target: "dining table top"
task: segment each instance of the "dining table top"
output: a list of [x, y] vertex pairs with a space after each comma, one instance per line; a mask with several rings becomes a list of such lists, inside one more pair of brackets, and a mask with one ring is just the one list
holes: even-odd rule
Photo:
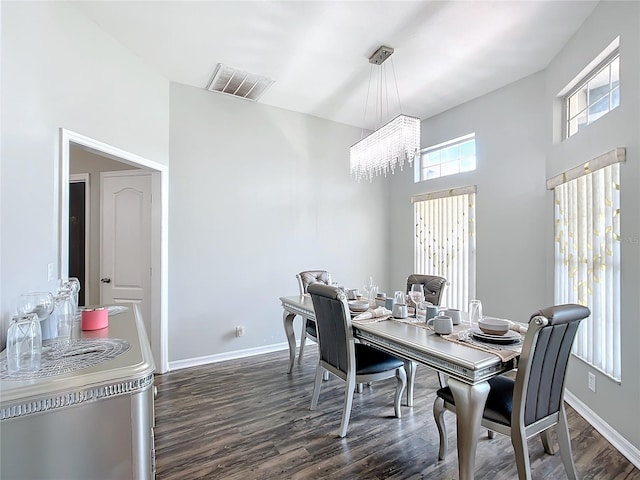
[[[374, 322], [359, 322], [353, 319], [354, 337], [405, 358], [416, 361], [471, 385], [485, 381], [499, 373], [515, 368], [517, 358], [505, 362], [496, 354], [444, 339], [433, 331], [415, 323], [391, 319]], [[312, 320], [315, 320], [312, 301], [309, 295], [297, 295], [279, 298], [285, 308]]]

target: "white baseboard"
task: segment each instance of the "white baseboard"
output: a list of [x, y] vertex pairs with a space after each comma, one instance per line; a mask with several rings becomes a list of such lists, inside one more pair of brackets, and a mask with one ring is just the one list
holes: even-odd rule
[[640, 470], [640, 450], [623, 437], [577, 397], [568, 390], [565, 390], [565, 401], [573, 408], [625, 457]]
[[187, 359], [169, 362], [169, 371], [215, 363], [230, 360], [248, 357], [268, 353], [289, 349], [287, 342], [278, 344], [264, 346], [240, 350], [218, 354]]

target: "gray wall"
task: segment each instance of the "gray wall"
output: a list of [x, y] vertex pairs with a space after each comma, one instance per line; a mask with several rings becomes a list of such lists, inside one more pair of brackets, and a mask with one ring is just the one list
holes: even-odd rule
[[0, 197], [2, 230], [0, 243], [1, 285], [0, 299], [1, 311], [0, 345], [4, 345], [8, 320], [15, 311], [17, 298], [21, 292], [54, 290], [56, 283], [47, 281], [47, 264], [53, 263], [58, 277], [59, 237], [58, 203], [59, 199], [59, 128], [65, 128], [166, 165], [169, 159], [169, 82], [142, 64], [138, 58], [108, 36], [67, 2], [1, 2], [2, 69], [1, 116], [1, 164]]
[[[570, 365], [567, 387], [583, 402], [634, 445], [640, 449], [640, 418], [637, 414], [640, 403], [640, 349], [637, 344], [640, 339], [640, 304], [639, 300], [640, 280], [640, 134], [640, 2], [602, 2], [562, 51], [546, 70], [547, 85], [544, 99], [546, 124], [545, 141], [547, 152], [547, 177], [551, 177], [570, 168], [581, 164], [617, 147], [626, 147], [627, 160], [621, 167], [621, 329], [622, 381], [620, 385], [576, 358]], [[554, 99], [559, 91], [618, 35], [620, 36], [620, 61], [621, 105], [581, 132], [562, 142], [552, 142], [552, 119], [557, 119], [558, 109], [554, 107]], [[596, 375], [597, 393], [591, 392], [587, 387], [588, 371]], [[550, 232], [546, 244], [553, 249], [553, 236]], [[549, 276], [553, 278], [552, 262], [549, 262]]]
[[[387, 249], [387, 190], [383, 179], [358, 184], [349, 177], [348, 147], [361, 136], [360, 129], [186, 86], [171, 83], [171, 156], [169, 233], [170, 322], [169, 327], [170, 361], [211, 356], [222, 353], [285, 342], [279, 297], [299, 293], [295, 273], [303, 270], [328, 269], [335, 280], [346, 285], [363, 285], [369, 274], [382, 281]], [[246, 337], [234, 338], [234, 328], [242, 323], [246, 328]]]
[[544, 76], [537, 74], [520, 81], [422, 122], [421, 127], [423, 148], [470, 133], [476, 132], [477, 171], [415, 183], [412, 170], [393, 177], [389, 183], [392, 230], [404, 234], [391, 236], [390, 262], [391, 283], [399, 287], [406, 283], [407, 273], [413, 271], [413, 206], [410, 199], [413, 195], [471, 185], [477, 185], [476, 206], [476, 239], [477, 257], [476, 296], [482, 300], [484, 311], [497, 316], [527, 321], [531, 312], [552, 301], [545, 284], [545, 258], [544, 235], [546, 220], [545, 208], [546, 202], [543, 133], [543, 108], [540, 101], [544, 91]]

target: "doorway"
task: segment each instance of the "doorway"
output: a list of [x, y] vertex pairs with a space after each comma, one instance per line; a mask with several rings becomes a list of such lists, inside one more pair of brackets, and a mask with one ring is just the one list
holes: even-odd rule
[[167, 230], [168, 206], [167, 202], [168, 182], [168, 167], [115, 147], [62, 128], [60, 131], [59, 198], [58, 212], [60, 228], [59, 233], [60, 256], [59, 254], [59, 277], [69, 276], [69, 200], [70, 196], [69, 179], [70, 153], [71, 147], [79, 147], [111, 162], [116, 161], [150, 173], [152, 180], [153, 207], [150, 214], [151, 228], [151, 270], [154, 272], [150, 283], [150, 327], [147, 332], [156, 365], [156, 372], [163, 373], [168, 370], [167, 310], [167, 254]]
[[89, 296], [89, 285], [88, 281], [89, 275], [89, 251], [88, 246], [90, 237], [89, 233], [90, 217], [89, 175], [85, 174], [71, 174], [69, 178], [69, 243], [68, 276], [77, 278], [82, 286], [78, 296], [78, 306], [87, 305]]

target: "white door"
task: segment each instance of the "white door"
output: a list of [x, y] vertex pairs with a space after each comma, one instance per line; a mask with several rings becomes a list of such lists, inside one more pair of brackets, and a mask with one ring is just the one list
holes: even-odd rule
[[101, 227], [100, 258], [101, 304], [126, 303], [139, 303], [147, 334], [150, 339], [151, 331], [150, 288], [151, 284], [151, 200], [152, 178], [149, 172], [101, 172]]

